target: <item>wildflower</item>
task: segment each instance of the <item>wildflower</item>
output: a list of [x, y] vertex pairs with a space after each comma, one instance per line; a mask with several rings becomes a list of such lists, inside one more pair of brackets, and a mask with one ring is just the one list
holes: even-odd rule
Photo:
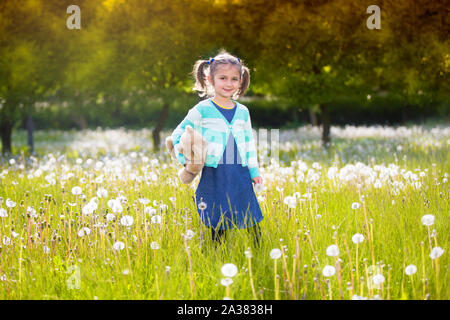
[[6, 205], [8, 208], [12, 208], [16, 206], [16, 202], [13, 201], [8, 198], [6, 201]]
[[361, 234], [359, 233], [357, 233], [352, 236], [352, 242], [356, 244], [361, 243], [364, 241], [364, 236]]
[[133, 217], [128, 215], [123, 216], [120, 220], [120, 223], [124, 226], [128, 227], [132, 225], [134, 221]]
[[151, 201], [149, 199], [145, 198], [140, 198], [139, 201], [141, 204], [145, 205], [149, 203]]
[[201, 201], [198, 205], [198, 208], [201, 210], [205, 210], [207, 208], [207, 204], [205, 202]]
[[435, 216], [431, 214], [426, 214], [428, 215], [424, 215], [421, 219], [422, 224], [425, 226], [430, 226], [434, 224], [435, 220]]
[[[103, 181], [103, 177], [105, 176], [101, 175], [97, 177], [96, 177], [94, 181], [96, 182], [94, 183], [101, 184]], [[98, 165], [98, 162], [97, 163]]]
[[378, 273], [379, 274], [374, 275], [372, 278], [372, 280], [373, 284], [377, 286], [383, 283], [384, 281], [384, 277], [383, 275]]
[[159, 215], [155, 215], [151, 217], [151, 223], [157, 224], [161, 224], [162, 220], [161, 216]]
[[232, 284], [233, 282], [233, 280], [232, 279], [227, 277], [228, 278], [224, 278], [221, 280], [221, 284], [226, 287]]
[[222, 266], [221, 271], [224, 276], [229, 278], [233, 277], [237, 274], [238, 270], [238, 269], [235, 265], [231, 263], [227, 263]]
[[334, 275], [336, 271], [335, 267], [328, 265], [327, 265], [323, 268], [322, 273], [325, 277], [329, 277]]
[[326, 250], [326, 254], [331, 257], [335, 257], [339, 255], [339, 253], [340, 253], [337, 245], [330, 245]]
[[120, 213], [124, 210], [123, 209], [121, 202], [117, 199], [110, 199], [107, 204], [111, 209], [114, 213]]
[[124, 249], [125, 248], [125, 244], [124, 243], [120, 241], [116, 241], [113, 245], [113, 249], [116, 251], [119, 251]]
[[86, 215], [87, 214], [92, 214], [98, 207], [98, 206], [96, 202], [91, 200], [90, 202], [85, 205], [82, 209], [82, 213]]
[[115, 218], [114, 214], [110, 213], [109, 212], [106, 216], [106, 220], [109, 222], [113, 221]]
[[186, 240], [190, 240], [194, 237], [195, 233], [195, 232], [191, 230], [187, 230], [185, 235], [184, 233], [183, 236]]
[[252, 258], [252, 254], [250, 250], [246, 250], [244, 253], [245, 255], [248, 259]]
[[405, 269], [405, 274], [410, 275], [412, 275], [416, 273], [417, 272], [417, 268], [416, 266], [411, 264], [412, 265], [408, 265]]
[[91, 231], [88, 227], [84, 227], [80, 229], [77, 234], [79, 237], [83, 237], [85, 235], [89, 235]]
[[73, 195], [79, 195], [83, 192], [82, 191], [81, 187], [77, 186], [76, 186], [72, 188], [71, 191]]
[[8, 218], [8, 214], [6, 210], [2, 208], [0, 208], [0, 217], [6, 218], [7, 216]]
[[289, 208], [294, 209], [296, 207], [297, 203], [297, 198], [293, 196], [286, 196], [283, 201], [288, 207]]
[[440, 257], [444, 252], [444, 250], [440, 247], [434, 247], [431, 251], [430, 255], [429, 255], [431, 259], [435, 259]]
[[279, 259], [281, 257], [281, 253], [282, 254], [280, 249], [275, 248], [270, 251], [270, 255], [271, 259]]
[[100, 188], [98, 189], [96, 194], [98, 198], [106, 198], [108, 196], [108, 192], [107, 190], [103, 188]]
[[160, 249], [160, 247], [158, 243], [156, 242], [152, 242], [150, 245], [151, 249], [156, 250]]
[[155, 215], [157, 211], [153, 207], [149, 206], [148, 206], [144, 208], [144, 213], [150, 215], [148, 216], [152, 216]]
[[255, 192], [259, 193], [263, 191], [264, 187], [262, 183], [258, 183], [254, 185]]
[[360, 203], [356, 202], [354, 202], [353, 204], [352, 202], [351, 208], [355, 210], [360, 208]]

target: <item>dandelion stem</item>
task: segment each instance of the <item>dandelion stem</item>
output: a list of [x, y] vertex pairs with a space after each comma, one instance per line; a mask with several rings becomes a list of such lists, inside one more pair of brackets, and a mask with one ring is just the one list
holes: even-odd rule
[[343, 239], [345, 247], [346, 247], [346, 251], [348, 256], [350, 266], [351, 274], [351, 287], [350, 297], [354, 296], [353, 295], [353, 291], [355, 287], [354, 286], [354, 281], [353, 268], [352, 261], [350, 253], [349, 248], [346, 241], [345, 235], [343, 235]]
[[251, 259], [252, 258], [248, 257], [249, 271], [250, 283], [254, 300], [257, 300], [257, 297], [256, 292], [254, 287], [253, 278], [252, 272]]
[[279, 259], [274, 259], [274, 276], [275, 292], [275, 300], [279, 300], [279, 290], [278, 285], [277, 268], [277, 260]]

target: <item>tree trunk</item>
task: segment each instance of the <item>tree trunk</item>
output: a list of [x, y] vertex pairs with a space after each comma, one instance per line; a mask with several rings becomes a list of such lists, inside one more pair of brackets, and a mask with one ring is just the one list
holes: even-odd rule
[[12, 131], [12, 123], [7, 119], [3, 117], [2, 118], [0, 125], [0, 132], [2, 144], [2, 154], [11, 153], [12, 149], [11, 143]]
[[160, 133], [168, 117], [169, 111], [169, 103], [165, 102], [164, 101], [163, 106], [163, 107], [159, 116], [158, 122], [152, 132], [153, 142], [155, 152], [160, 150], [161, 137], [160, 139]]
[[328, 108], [325, 104], [320, 104], [321, 115], [322, 119], [322, 146], [326, 148], [330, 147], [329, 146], [330, 140], [330, 120]]
[[318, 126], [318, 121], [317, 116], [315, 112], [311, 106], [310, 108], [308, 108], [310, 119], [312, 126]]
[[28, 145], [30, 148], [30, 152], [33, 153], [34, 153], [34, 141], [33, 137], [34, 129], [34, 125], [33, 121], [32, 114], [29, 114], [27, 118], [26, 127], [27, 127], [28, 139]]

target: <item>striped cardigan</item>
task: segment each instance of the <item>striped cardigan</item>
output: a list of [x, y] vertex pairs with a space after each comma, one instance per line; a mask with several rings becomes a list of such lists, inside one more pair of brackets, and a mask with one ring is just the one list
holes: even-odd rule
[[251, 123], [250, 115], [247, 107], [233, 100], [237, 104], [235, 113], [231, 122], [228, 122], [222, 114], [213, 104], [210, 98], [202, 101], [189, 110], [187, 115], [172, 133], [172, 137], [175, 153], [180, 163], [184, 165], [186, 161], [185, 157], [178, 150], [179, 141], [187, 125], [191, 126], [200, 133], [207, 142], [207, 146], [205, 166], [217, 168], [226, 147], [228, 137], [230, 132], [234, 137], [241, 160], [242, 166], [248, 166], [251, 178], [252, 179], [259, 176], [257, 153], [255, 145]]

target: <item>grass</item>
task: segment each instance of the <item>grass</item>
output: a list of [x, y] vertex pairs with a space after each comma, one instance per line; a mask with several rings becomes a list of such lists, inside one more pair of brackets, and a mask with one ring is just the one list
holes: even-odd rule
[[[260, 166], [266, 189], [257, 195], [265, 218], [261, 223], [262, 239], [260, 247], [255, 247], [250, 234], [243, 230], [231, 230], [222, 246], [212, 245], [210, 232], [201, 226], [193, 199], [196, 181], [192, 186], [178, 184], [176, 175], [179, 165], [163, 154], [152, 154], [149, 132], [119, 130], [61, 134], [40, 132], [36, 136], [37, 157], [31, 158], [16, 153], [13, 159], [3, 158], [0, 168], [0, 197], [7, 216], [0, 218], [1, 249], [0, 262], [0, 299], [221, 299], [227, 296], [234, 299], [352, 299], [355, 295], [370, 299], [448, 299], [448, 213], [449, 132], [447, 127], [427, 128], [418, 131], [373, 128], [364, 134], [357, 128], [335, 132], [331, 149], [326, 153], [319, 147], [317, 133], [312, 128], [300, 128], [311, 133], [306, 139], [295, 131], [282, 133], [280, 144], [280, 161]], [[221, 285], [221, 267], [226, 263], [234, 263], [239, 270], [228, 289]], [[83, 215], [83, 207], [93, 198], [100, 186], [108, 191], [108, 197], [98, 199], [97, 211]], [[123, 211], [114, 213], [115, 221], [108, 221], [106, 215], [113, 212], [106, 202], [122, 195]], [[143, 210], [151, 205], [162, 218], [162, 223], [152, 223], [151, 216]], [[421, 216], [433, 214], [436, 220], [430, 228], [421, 224]], [[23, 149], [25, 132], [18, 132], [12, 143]], [[428, 256], [433, 247], [441, 247], [445, 252], [436, 260]], [[327, 256], [326, 249], [334, 243], [340, 249], [337, 257]], [[326, 265], [334, 266], [337, 273], [327, 278], [321, 273]], [[133, 216], [133, 224], [127, 228], [119, 222], [124, 215]], [[364, 241], [357, 246], [351, 239], [355, 233], [364, 234]], [[283, 255], [277, 260], [271, 260], [270, 251], [280, 248]], [[411, 264], [417, 265], [417, 272], [409, 277], [404, 268]], [[284, 201], [287, 196], [294, 196], [297, 204], [291, 209]], [[84, 198], [70, 192], [75, 185], [81, 187]], [[327, 176], [333, 165], [341, 175], [334, 178]], [[115, 251], [112, 245], [121, 240], [125, 245], [123, 250]], [[377, 285], [372, 281], [375, 274], [381, 274], [384, 281]], [[182, 237], [189, 229], [196, 233], [189, 241]], [[84, 226], [91, 231], [88, 235], [77, 235]], [[17, 203], [12, 208], [5, 203], [8, 198]], [[159, 243], [159, 249], [151, 249], [151, 242]], [[351, 209], [355, 201], [362, 205], [357, 209]], [[141, 204], [140, 199], [149, 199], [149, 204]], [[249, 247], [253, 258], [245, 256]], [[37, 213], [29, 212], [28, 207], [33, 207]], [[389, 130], [391, 138], [382, 135]]]

